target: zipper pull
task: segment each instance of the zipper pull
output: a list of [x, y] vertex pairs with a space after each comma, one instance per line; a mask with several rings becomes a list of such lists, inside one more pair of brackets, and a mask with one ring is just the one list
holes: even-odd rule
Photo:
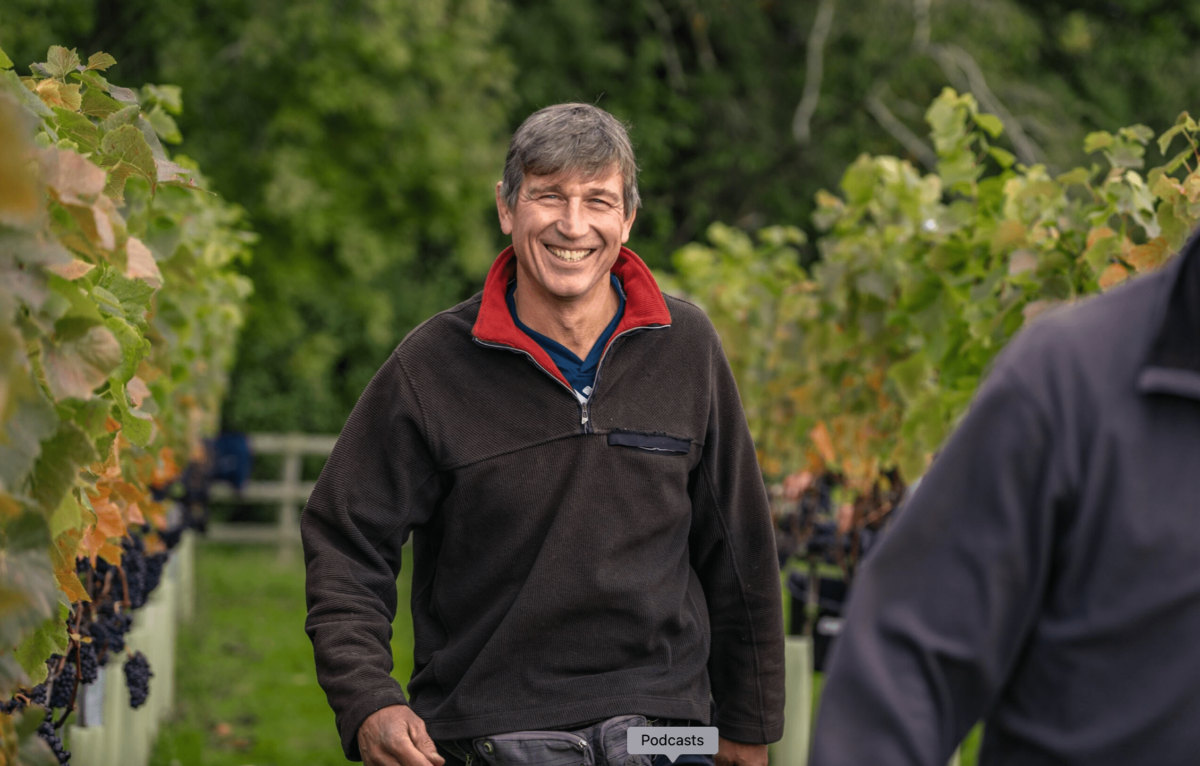
[[588, 422], [589, 418], [588, 411], [588, 405], [586, 402], [582, 404], [582, 408], [581, 425], [586, 426]]

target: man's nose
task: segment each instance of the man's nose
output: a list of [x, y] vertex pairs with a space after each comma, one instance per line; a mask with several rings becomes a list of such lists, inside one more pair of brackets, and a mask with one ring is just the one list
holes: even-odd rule
[[564, 238], [571, 239], [578, 239], [586, 235], [589, 227], [586, 222], [583, 207], [582, 199], [569, 199], [557, 223], [557, 229]]

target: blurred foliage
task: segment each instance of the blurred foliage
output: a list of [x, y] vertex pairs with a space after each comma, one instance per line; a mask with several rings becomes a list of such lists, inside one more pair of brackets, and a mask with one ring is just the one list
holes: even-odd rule
[[[915, 161], [936, 161], [927, 143], [921, 155], [895, 138], [900, 126], [921, 144], [923, 108], [947, 85], [975, 94], [988, 111], [1004, 115], [1007, 133], [1031, 153], [1021, 160], [1063, 170], [1081, 161], [1080, 142], [1089, 130], [1141, 121], [1163, 129], [1187, 105], [1200, 102], [1200, 81], [1186, 76], [1162, 76], [1162, 72], [1192, 72], [1200, 61], [1200, 6], [1133, 0], [1058, 2], [999, 0], [844, 0], [803, 3], [721, 0], [615, 0], [602, 4], [560, 0], [513, 0], [503, 37], [517, 66], [516, 99], [508, 121], [511, 129], [536, 107], [567, 100], [595, 102], [632, 124], [645, 201], [632, 237], [633, 246], [653, 267], [670, 268], [669, 255], [719, 220], [751, 231], [773, 222], [788, 222], [816, 233], [809, 223], [815, 192], [832, 184], [858, 153], [896, 153]], [[805, 140], [797, 140], [796, 120], [810, 75], [817, 86]], [[813, 37], [825, 5], [829, 14], [827, 35]], [[818, 256], [812, 247], [802, 253], [806, 262]]]
[[[176, 120], [189, 139], [187, 150], [211, 169], [214, 186], [246, 208], [261, 239], [248, 274], [260, 288], [253, 299], [225, 414], [226, 424], [243, 429], [336, 432], [368, 380], [409, 328], [474, 291], [499, 248], [492, 188], [502, 169], [505, 143], [502, 129], [512, 70], [492, 39], [502, 9], [492, 0], [354, 0], [337, 4], [319, 0], [226, 0], [50, 2], [20, 0], [0, 13], [0, 33], [15, 51], [61, 19], [121, 59], [126, 77], [150, 76], [181, 86], [189, 107]], [[5, 18], [22, 18], [25, 26], [4, 24]]]
[[352, 0], [336, 4], [320, 0], [8, 0], [0, 6], [0, 40], [18, 61], [30, 61], [55, 40], [115, 53], [128, 80], [180, 84], [189, 107], [175, 119], [188, 138], [187, 151], [212, 169], [215, 189], [246, 207], [263, 240], [249, 273], [258, 285], [226, 412], [228, 426], [336, 432], [372, 373], [407, 330], [479, 288], [483, 267], [501, 244], [491, 208], [491, 185], [500, 173], [506, 135], [537, 107], [569, 100], [595, 102], [632, 124], [645, 201], [630, 243], [653, 267], [671, 269], [670, 254], [720, 221], [750, 232], [775, 221], [801, 227], [810, 243], [795, 246], [804, 266], [819, 258], [811, 216], [817, 190], [833, 185], [858, 153], [897, 154], [931, 171], [938, 160], [922, 129], [923, 108], [947, 85], [969, 93], [1005, 124], [1004, 147], [1028, 165], [1044, 162], [1051, 173], [1078, 165], [1082, 140], [1089, 131], [1140, 121], [1161, 130], [1200, 96], [1197, 78], [1200, 5], [1130, 0], [821, 0], [811, 3], [720, 0]]
[[[676, 253], [677, 285], [701, 304], [724, 334], [767, 479], [776, 480], [793, 471], [830, 469], [841, 475], [854, 498], [871, 493], [895, 467], [904, 485], [918, 478], [966, 408], [994, 356], [1021, 327], [1050, 308], [1114, 287], [1136, 273], [1156, 269], [1180, 248], [1200, 218], [1200, 126], [1185, 112], [1148, 148], [1156, 133], [1143, 125], [1087, 135], [1084, 151], [1099, 156], [1092, 165], [1053, 175], [1041, 164], [1025, 166], [995, 144], [1004, 131], [1000, 119], [980, 110], [974, 96], [945, 89], [926, 112], [938, 159], [936, 172], [923, 173], [908, 160], [862, 154], [841, 177], [841, 195], [819, 192], [814, 222], [823, 233], [818, 242], [823, 256], [810, 272], [769, 266], [780, 257], [781, 229], [766, 229], [756, 250], [746, 236], [717, 226], [710, 230], [710, 246], [692, 245]], [[1163, 157], [1163, 163], [1145, 171], [1147, 150]]]

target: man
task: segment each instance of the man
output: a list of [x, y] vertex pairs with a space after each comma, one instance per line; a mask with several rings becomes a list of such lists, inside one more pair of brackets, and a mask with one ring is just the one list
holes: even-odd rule
[[[482, 758], [480, 737], [530, 731], [574, 731], [625, 714], [658, 721], [709, 723], [721, 730], [719, 763], [765, 766], [767, 744], [782, 736], [783, 673], [781, 595], [767, 500], [734, 381], [714, 330], [701, 310], [661, 294], [646, 264], [625, 247], [638, 204], [634, 155], [624, 128], [611, 115], [590, 105], [565, 104], [537, 111], [514, 134], [496, 197], [502, 230], [513, 242], [493, 263], [482, 293], [418, 326], [395, 350], [359, 399], [307, 504], [302, 523], [307, 570], [308, 632], [347, 757], [378, 765], [433, 766]], [[406, 697], [391, 673], [389, 642], [401, 546], [412, 531], [414, 670]]]
[[1200, 495], [1200, 247], [1194, 239], [1181, 256], [1159, 272], [1037, 321], [1005, 349], [969, 412], [856, 580], [817, 718], [813, 765], [943, 766], [976, 720], [985, 722], [980, 764], [1123, 766], [1196, 764], [1200, 750]]

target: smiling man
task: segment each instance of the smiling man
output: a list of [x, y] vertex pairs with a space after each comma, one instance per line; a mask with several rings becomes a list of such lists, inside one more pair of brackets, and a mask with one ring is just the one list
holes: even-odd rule
[[[633, 150], [621, 123], [589, 104], [564, 104], [537, 111], [514, 134], [496, 196], [501, 228], [513, 241], [492, 266], [481, 294], [428, 320], [404, 339], [369, 384], [352, 413], [308, 502], [302, 524], [307, 570], [308, 632], [347, 757], [376, 766], [571, 763], [646, 766], [650, 758], [626, 753], [624, 731], [629, 726], [713, 725], [721, 732], [715, 763], [766, 766], [766, 745], [783, 734], [783, 635], [779, 579], [767, 500], [736, 387], [713, 326], [698, 308], [662, 294], [645, 264], [625, 244], [639, 204]], [[389, 647], [402, 545], [412, 534], [414, 669], [407, 696], [393, 677]], [[713, 763], [713, 756], [684, 755], [676, 763]]]

